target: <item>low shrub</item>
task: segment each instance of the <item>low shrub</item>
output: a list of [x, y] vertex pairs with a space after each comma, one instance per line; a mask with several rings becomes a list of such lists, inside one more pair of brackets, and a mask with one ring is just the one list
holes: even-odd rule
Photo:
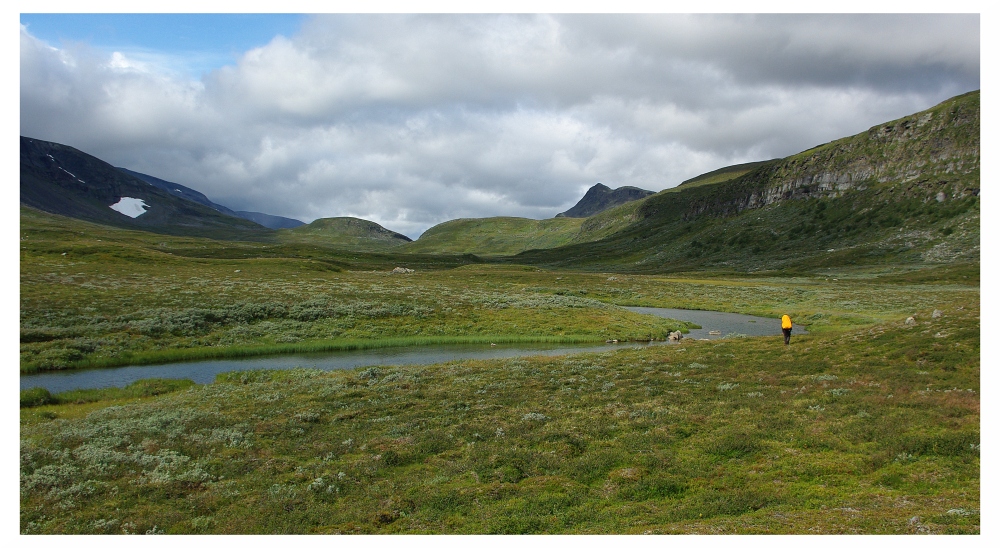
[[53, 399], [51, 393], [46, 389], [42, 387], [32, 387], [34, 388], [24, 389], [20, 391], [20, 407], [22, 408], [33, 407], [52, 403]]

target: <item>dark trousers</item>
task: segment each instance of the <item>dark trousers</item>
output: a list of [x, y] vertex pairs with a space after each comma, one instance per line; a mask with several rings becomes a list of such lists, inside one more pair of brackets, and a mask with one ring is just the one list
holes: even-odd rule
[[783, 328], [782, 330], [784, 337], [784, 344], [788, 345], [790, 341], [791, 332], [791, 328]]

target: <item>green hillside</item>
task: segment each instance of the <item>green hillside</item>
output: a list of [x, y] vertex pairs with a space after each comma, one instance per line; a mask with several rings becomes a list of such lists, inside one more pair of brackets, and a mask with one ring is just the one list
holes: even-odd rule
[[860, 265], [978, 260], [979, 248], [979, 91], [952, 98], [932, 108], [802, 152], [788, 158], [728, 166], [685, 181], [680, 185], [577, 221], [565, 218], [538, 220], [505, 217], [451, 220], [431, 228], [415, 242], [401, 247], [400, 252], [465, 253], [495, 257], [518, 255], [511, 261], [563, 268], [598, 270], [679, 271], [708, 268], [739, 271], [806, 269], [831, 265]]
[[526, 252], [513, 259], [517, 262], [561, 267], [605, 270], [678, 271], [708, 268], [739, 271], [805, 269], [838, 265], [866, 265], [910, 263], [931, 264], [959, 261], [979, 261], [979, 92], [973, 92], [952, 99], [930, 109], [812, 149], [778, 161], [769, 162], [741, 176], [712, 184], [674, 187], [625, 207], [634, 207], [633, 222], [598, 241]]
[[497, 217], [473, 219], [460, 219], [444, 222], [429, 229], [417, 240], [400, 248], [404, 252], [441, 253], [469, 253], [485, 257], [497, 257], [514, 255], [527, 250], [546, 249], [603, 239], [631, 225], [639, 219], [638, 210], [647, 197], [610, 208], [592, 216], [583, 218], [561, 217], [540, 220], [512, 217]]
[[445, 222], [428, 229], [415, 242], [404, 245], [400, 250], [409, 253], [470, 253], [483, 256], [512, 255], [526, 250], [556, 247], [573, 242], [585, 220], [581, 218], [559, 218], [539, 220], [513, 217], [492, 217], [480, 219], [459, 219]]
[[[584, 219], [464, 219], [437, 226], [416, 242], [397, 245], [372, 222], [326, 218], [298, 231], [267, 231], [262, 241], [219, 240], [116, 227], [21, 206], [19, 233], [20, 373], [323, 351], [460, 343], [486, 348], [524, 342], [609, 343], [607, 352], [455, 361], [425, 366], [376, 366], [326, 372], [311, 368], [230, 371], [201, 386], [184, 380], [146, 379], [124, 388], [70, 390], [53, 394], [41, 386], [20, 391], [19, 534], [895, 534], [981, 534], [979, 93], [973, 93], [735, 176], [672, 188]], [[660, 341], [691, 324], [630, 311], [632, 305], [754, 314], [775, 323], [774, 336], [732, 336], [621, 348], [612, 341]], [[776, 318], [786, 313], [808, 331], [784, 346]]]
[[681, 182], [679, 186], [697, 186], [716, 183], [730, 180], [748, 173], [753, 170], [772, 161], [763, 161], [740, 164], [724, 167], [695, 177]]
[[362, 219], [350, 217], [337, 217], [318, 219], [306, 225], [290, 229], [282, 229], [277, 232], [277, 240], [284, 243], [301, 243], [361, 250], [386, 250], [403, 245], [411, 241], [408, 237], [387, 229], [376, 223]]

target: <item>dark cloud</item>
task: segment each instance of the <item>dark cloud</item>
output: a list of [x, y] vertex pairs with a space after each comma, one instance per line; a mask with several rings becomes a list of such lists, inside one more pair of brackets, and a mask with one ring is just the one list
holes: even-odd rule
[[510, 215], [544, 218], [568, 208], [595, 182], [659, 190], [724, 165], [788, 155], [932, 105], [953, 95], [979, 88], [979, 15], [824, 15], [694, 16], [656, 15], [346, 16], [311, 17], [298, 33], [245, 52], [236, 63], [191, 80], [151, 55], [96, 51], [83, 45], [55, 50], [21, 29], [21, 134], [69, 144], [121, 166], [185, 184], [230, 207], [310, 220], [346, 214], [369, 219], [414, 237], [433, 224], [454, 218]]

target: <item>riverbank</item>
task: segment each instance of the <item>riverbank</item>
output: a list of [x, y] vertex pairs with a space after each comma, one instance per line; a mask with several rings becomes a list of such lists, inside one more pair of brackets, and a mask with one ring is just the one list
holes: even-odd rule
[[979, 381], [979, 307], [953, 301], [935, 318], [919, 309], [916, 326], [897, 321], [845, 331], [811, 334], [786, 347], [769, 339], [749, 337], [561, 357], [511, 358], [424, 366], [372, 367], [351, 371], [242, 371], [220, 376], [217, 382], [146, 398], [36, 407], [21, 410], [21, 534], [165, 533], [566, 534], [714, 533], [719, 534], [895, 534], [980, 532]]
[[124, 352], [112, 357], [75, 361], [72, 367], [57, 369], [21, 369], [22, 376], [35, 373], [70, 370], [83, 370], [90, 369], [191, 362], [216, 359], [234, 359], [301, 354], [311, 354], [340, 351], [370, 350], [445, 345], [522, 344], [537, 343], [560, 344], [582, 344], [604, 342], [596, 337], [499, 336], [489, 337], [479, 336], [453, 337], [408, 337], [358, 340], [327, 340], [267, 345], [179, 348], [140, 352]]
[[20, 376], [21, 391], [29, 388], [42, 387], [54, 394], [70, 390], [121, 387], [146, 379], [189, 379], [200, 384], [213, 382], [218, 375], [234, 371], [257, 370], [282, 370], [304, 368], [326, 371], [376, 366], [425, 365], [472, 359], [488, 359], [533, 356], [554, 356], [605, 351], [628, 347], [640, 347], [652, 344], [669, 344], [663, 340], [638, 343], [561, 343], [555, 342], [515, 343], [438, 344], [423, 346], [394, 346], [325, 352], [293, 353], [252, 357], [165, 363], [40, 373]]
[[121, 265], [121, 270], [89, 263], [70, 265], [74, 275], [52, 279], [53, 263], [22, 261], [20, 371], [26, 373], [42, 371], [347, 348], [423, 344], [427, 341], [585, 341], [661, 339], [684, 325], [624, 310], [623, 306], [711, 309], [775, 318], [786, 312], [813, 333], [842, 330], [905, 318], [918, 310], [939, 308], [956, 299], [978, 302], [978, 286], [957, 282], [911, 283], [889, 272], [847, 272], [792, 278], [715, 277], [710, 279], [533, 271], [479, 267], [399, 275], [376, 272], [319, 272], [299, 276], [293, 265], [205, 259], [198, 263], [187, 261], [166, 268], [158, 263]]
[[[599, 342], [567, 339], [517, 340], [466, 338], [457, 342], [428, 339], [417, 341], [411, 339], [376, 341], [341, 341], [336, 347], [317, 350], [312, 347], [282, 348], [283, 352], [267, 352], [265, 348], [250, 355], [220, 356], [213, 360], [198, 360], [178, 361], [155, 364], [134, 362], [126, 366], [21, 375], [21, 390], [40, 386], [54, 394], [69, 390], [109, 387], [122, 387], [142, 379], [160, 378], [191, 379], [199, 383], [212, 382], [216, 375], [233, 370], [258, 369], [285, 369], [295, 367], [309, 367], [327, 370], [379, 365], [428, 364], [464, 359], [481, 359], [518, 356], [571, 354], [619, 347], [635, 341], [605, 341], [600, 346], [590, 347], [585, 345]], [[720, 312], [642, 307], [628, 307], [628, 311], [682, 322], [687, 338], [710, 340], [734, 336], [778, 336], [779, 328], [776, 319]], [[793, 330], [798, 335], [806, 332], [800, 325]]]

